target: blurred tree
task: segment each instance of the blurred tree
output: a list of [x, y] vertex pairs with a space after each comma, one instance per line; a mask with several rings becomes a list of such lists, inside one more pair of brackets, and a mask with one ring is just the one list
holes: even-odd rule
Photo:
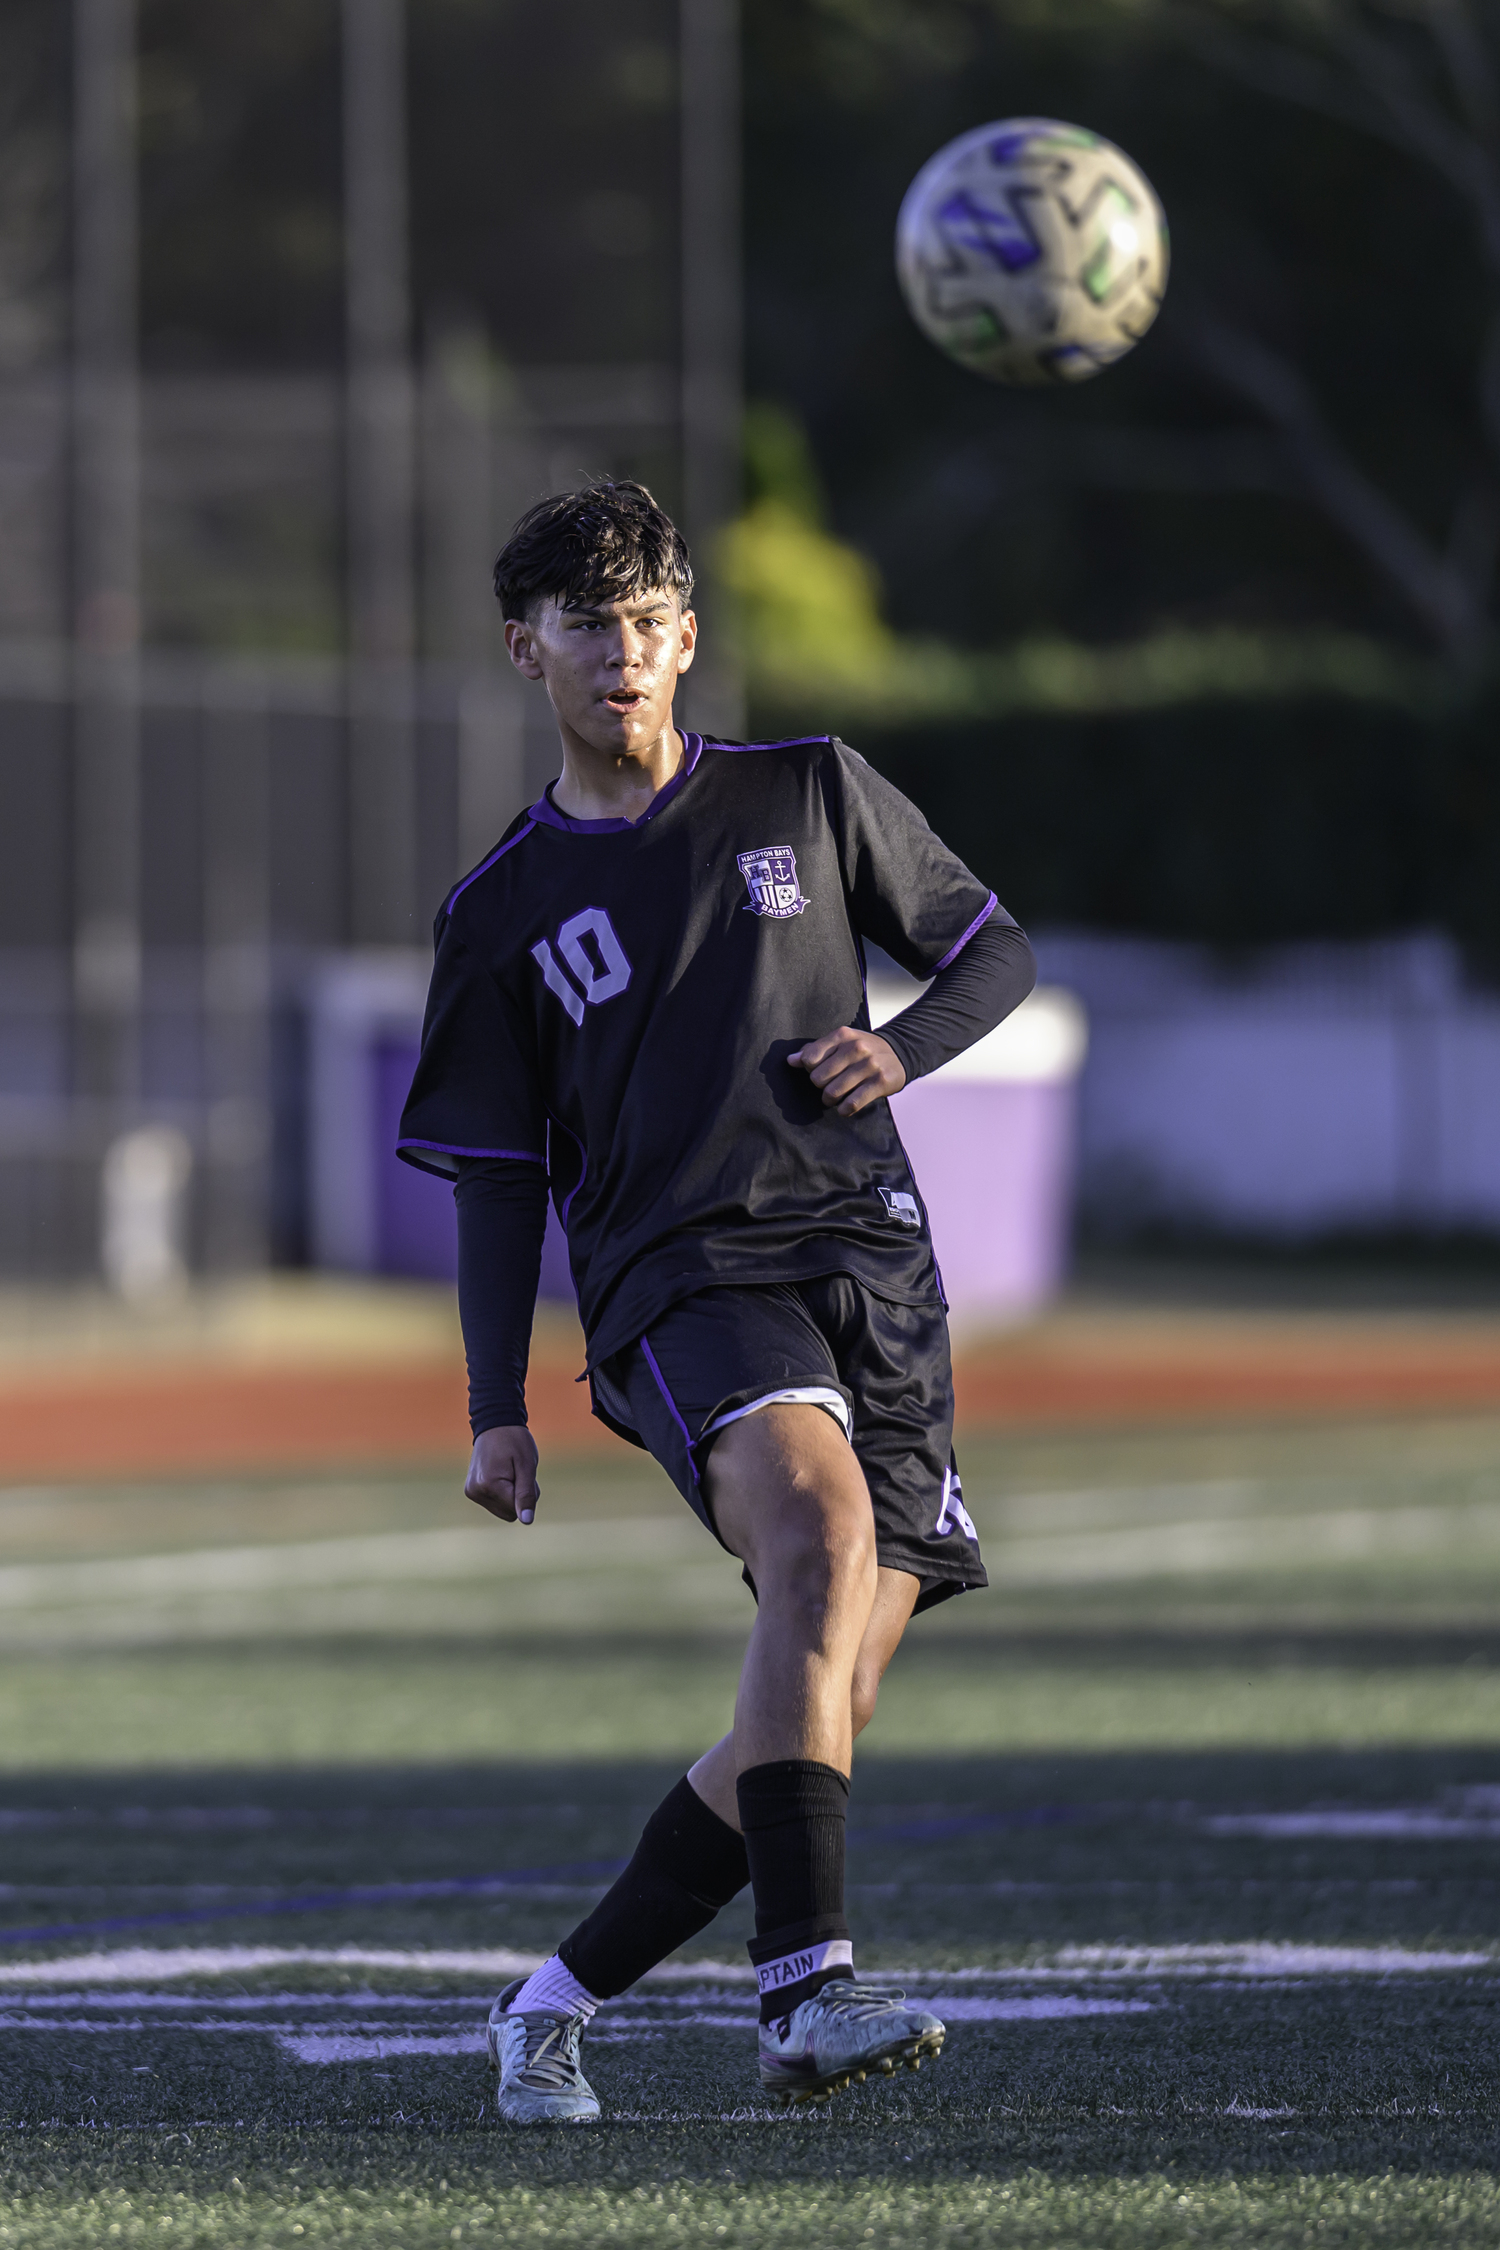
[[756, 666], [756, 684], [762, 702], [782, 679], [793, 694], [805, 689], [881, 689], [897, 657], [897, 643], [881, 616], [879, 575], [864, 555], [828, 536], [821, 483], [802, 424], [785, 409], [765, 401], [751, 403], [745, 418], [746, 508], [723, 537], [720, 564], [725, 583], [736, 600], [747, 659]]
[[[1279, 437], [1309, 496], [1389, 580], [1439, 645], [1459, 659], [1480, 655], [1493, 627], [1494, 568], [1500, 521], [1500, 48], [1493, 8], [1475, 12], [1461, 0], [1402, 0], [1400, 5], [1338, 0], [1271, 0], [1258, 33], [1247, 28], [1255, 16], [1230, 0], [1221, 19], [1183, 17], [1184, 37], [1206, 60], [1253, 89], [1358, 131], [1426, 170], [1449, 192], [1475, 267], [1473, 296], [1485, 313], [1473, 393], [1477, 443], [1460, 473], [1445, 543], [1440, 544], [1361, 467], [1334, 434], [1310, 384], [1292, 360], [1218, 311], [1185, 323], [1186, 345], [1211, 378], [1262, 415]], [[1265, 36], [1272, 29], [1300, 37], [1301, 45]]]
[[1401, 651], [1365, 636], [1318, 628], [1164, 627], [1101, 648], [1061, 634], [1036, 632], [995, 650], [969, 650], [937, 637], [898, 634], [886, 619], [880, 574], [865, 554], [830, 534], [822, 484], [805, 431], [791, 411], [770, 401], [752, 402], [745, 421], [746, 507], [722, 538], [719, 562], [736, 603], [743, 646], [763, 724], [804, 724], [810, 703], [824, 722], [841, 726], [957, 723], [1019, 711], [1089, 713], [1166, 708], [1226, 693], [1250, 701], [1282, 701], [1316, 692], [1419, 711], [1432, 697], [1430, 670]]

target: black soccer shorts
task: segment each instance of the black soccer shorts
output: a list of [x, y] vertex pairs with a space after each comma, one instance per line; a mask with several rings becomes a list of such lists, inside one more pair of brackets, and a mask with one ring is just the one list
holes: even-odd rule
[[871, 1493], [879, 1564], [919, 1578], [918, 1610], [988, 1582], [952, 1453], [953, 1391], [947, 1323], [939, 1303], [916, 1306], [885, 1300], [851, 1277], [837, 1274], [792, 1283], [712, 1286], [669, 1307], [639, 1340], [591, 1371], [594, 1410], [611, 1428], [651, 1452], [710, 1531], [717, 1533], [702, 1490], [706, 1458], [718, 1431], [760, 1406], [793, 1396], [827, 1409], [850, 1439]]

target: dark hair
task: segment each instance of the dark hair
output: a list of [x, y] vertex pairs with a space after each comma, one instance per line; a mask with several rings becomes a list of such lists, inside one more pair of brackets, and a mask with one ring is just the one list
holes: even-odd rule
[[599, 480], [573, 492], [555, 495], [534, 505], [516, 523], [494, 566], [494, 588], [506, 619], [524, 620], [534, 603], [555, 596], [563, 607], [634, 597], [659, 590], [674, 592], [685, 604], [694, 582], [687, 546], [680, 532], [646, 487], [637, 482]]

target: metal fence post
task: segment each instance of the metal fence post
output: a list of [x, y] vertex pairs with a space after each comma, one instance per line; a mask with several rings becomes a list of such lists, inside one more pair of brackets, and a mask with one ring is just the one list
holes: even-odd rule
[[346, 569], [349, 634], [351, 920], [356, 943], [409, 944], [417, 938], [413, 682], [414, 399], [411, 369], [407, 236], [404, 10], [402, 0], [344, 0], [344, 152], [347, 334]]
[[78, 1093], [125, 1105], [138, 1094], [141, 981], [140, 876], [139, 554], [140, 470], [137, 304], [138, 228], [135, 127], [134, 0], [74, 0], [73, 306], [71, 408], [71, 517], [74, 895], [75, 1085]]
[[685, 530], [693, 546], [703, 647], [686, 682], [686, 704], [695, 724], [735, 739], [744, 731], [744, 684], [728, 604], [716, 581], [715, 538], [739, 510], [741, 481], [742, 363], [741, 136], [738, 0], [680, 0], [682, 450]]

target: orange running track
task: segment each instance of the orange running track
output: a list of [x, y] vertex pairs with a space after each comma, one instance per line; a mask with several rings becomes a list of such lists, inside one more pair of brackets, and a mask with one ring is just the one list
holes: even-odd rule
[[[1081, 1426], [1409, 1415], [1500, 1410], [1500, 1324], [1492, 1320], [1140, 1318], [1122, 1312], [1060, 1317], [960, 1353], [955, 1370], [961, 1434]], [[237, 1365], [191, 1358], [6, 1369], [0, 1380], [0, 1483], [271, 1473], [318, 1468], [406, 1469], [457, 1463], [468, 1451], [462, 1366], [425, 1354], [419, 1363]], [[542, 1446], [571, 1453], [611, 1449], [619, 1444], [589, 1413], [587, 1386], [575, 1382], [582, 1350], [555, 1342], [533, 1362], [528, 1389], [533, 1430]]]

